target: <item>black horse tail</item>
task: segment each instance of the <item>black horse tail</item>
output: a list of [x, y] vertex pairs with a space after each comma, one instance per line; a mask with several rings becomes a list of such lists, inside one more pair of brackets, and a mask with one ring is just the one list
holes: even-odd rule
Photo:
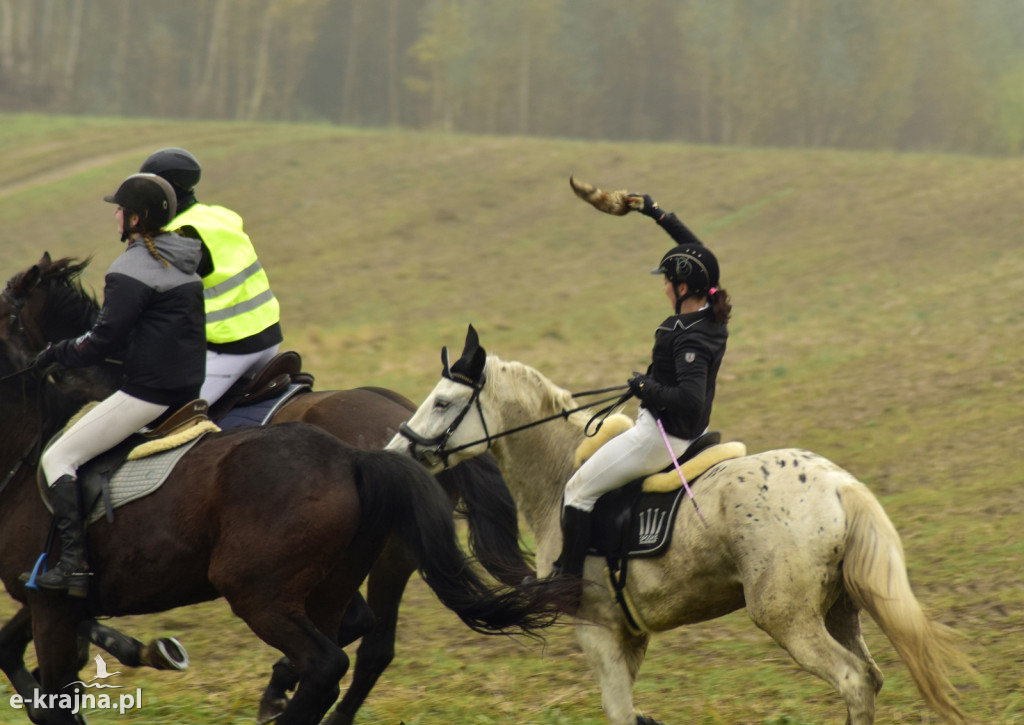
[[459, 546], [449, 500], [437, 480], [420, 464], [400, 454], [384, 451], [358, 451], [355, 456], [356, 480], [364, 521], [388, 521], [415, 559], [421, 575], [443, 604], [454, 612], [474, 631], [484, 634], [510, 634], [518, 632], [539, 637], [540, 630], [554, 623], [560, 612], [571, 611], [578, 599], [578, 581], [547, 580], [519, 586], [490, 586], [475, 572], [470, 561]]
[[438, 481], [450, 483], [460, 494], [461, 502], [458, 511], [467, 518], [470, 550], [491, 576], [510, 586], [515, 586], [524, 580], [535, 575], [532, 559], [524, 550], [521, 543], [517, 508], [493, 455], [483, 454], [466, 460], [438, 474]]

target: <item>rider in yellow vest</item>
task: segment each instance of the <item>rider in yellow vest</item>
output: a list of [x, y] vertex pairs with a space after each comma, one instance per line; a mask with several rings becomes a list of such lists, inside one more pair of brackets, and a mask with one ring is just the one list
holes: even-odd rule
[[201, 167], [197, 159], [185, 149], [172, 147], [158, 150], [149, 156], [140, 168], [141, 172], [155, 174], [170, 182], [176, 193], [179, 213], [168, 227], [180, 234], [202, 241], [203, 257], [198, 271], [203, 280], [205, 303], [207, 347], [206, 377], [200, 396], [213, 405], [238, 379], [252, 377], [276, 354], [282, 341], [279, 306], [251, 241], [244, 231], [241, 217], [226, 207], [198, 203], [193, 190], [201, 177]]

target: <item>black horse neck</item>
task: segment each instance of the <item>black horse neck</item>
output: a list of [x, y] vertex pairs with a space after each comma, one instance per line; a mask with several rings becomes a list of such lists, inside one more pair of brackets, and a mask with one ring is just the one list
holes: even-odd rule
[[[61, 392], [48, 380], [33, 372], [3, 380], [0, 384], [0, 483], [6, 484], [22, 469], [34, 471], [43, 445], [63, 427], [82, 403], [76, 396]], [[5, 346], [0, 346], [0, 377], [8, 376], [21, 369], [13, 364]]]

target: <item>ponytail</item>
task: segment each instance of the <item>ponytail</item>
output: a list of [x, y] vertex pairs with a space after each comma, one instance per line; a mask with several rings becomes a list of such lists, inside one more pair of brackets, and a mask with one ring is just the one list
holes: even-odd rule
[[728, 293], [724, 289], [718, 288], [712, 288], [708, 295], [708, 300], [715, 324], [725, 325], [730, 318], [732, 307]]
[[155, 259], [160, 262], [166, 267], [170, 267], [170, 263], [159, 253], [153, 240], [153, 235], [150, 231], [143, 234], [143, 240], [151, 256]]

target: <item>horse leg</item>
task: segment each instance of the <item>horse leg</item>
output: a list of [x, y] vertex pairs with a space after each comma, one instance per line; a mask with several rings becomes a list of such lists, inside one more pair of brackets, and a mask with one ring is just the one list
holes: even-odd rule
[[637, 714], [634, 709], [632, 690], [649, 642], [649, 635], [635, 635], [625, 629], [624, 625], [618, 624], [607, 627], [584, 623], [576, 626], [577, 638], [599, 683], [603, 710], [610, 725], [658, 725], [657, 721]]
[[261, 602], [261, 612], [232, 606], [258, 636], [268, 644], [282, 651], [301, 675], [294, 696], [276, 721], [280, 725], [304, 725], [308, 723], [318, 723], [338, 696], [340, 681], [348, 668], [348, 658], [344, 651], [317, 629], [305, 615], [276, 610], [267, 610]]
[[348, 657], [340, 647], [315, 626], [306, 610], [306, 603], [311, 594], [303, 582], [316, 574], [313, 565], [286, 578], [259, 576], [238, 565], [239, 558], [225, 555], [211, 562], [210, 579], [228, 602], [236, 616], [242, 619], [259, 638], [282, 653], [299, 676], [295, 695], [277, 718], [278, 725], [305, 725], [309, 723], [319, 723], [339, 694], [339, 683], [348, 668]]
[[393, 539], [375, 563], [367, 582], [368, 612], [375, 619], [371, 630], [364, 634], [357, 651], [352, 681], [342, 700], [324, 725], [352, 725], [356, 714], [381, 675], [393, 660], [400, 602], [409, 579], [415, 569], [415, 565], [403, 548]]
[[[288, 704], [288, 693], [295, 689], [299, 681], [299, 673], [286, 657], [282, 657], [273, 667], [271, 678], [261, 698], [257, 721], [261, 725], [276, 719]], [[373, 628], [376, 618], [363, 597], [357, 592], [344, 613], [337, 637], [338, 646], [343, 647], [365, 635]], [[336, 711], [326, 723], [351, 722], [354, 713], [365, 699], [365, 695], [352, 706], [352, 716], [346, 720]], [[361, 654], [357, 658], [353, 681], [360, 681], [360, 663], [364, 661]], [[370, 681], [365, 690], [371, 689], [380, 673]], [[349, 697], [348, 692], [338, 710], [342, 710]], [[364, 651], [361, 644], [359, 652]]]
[[838, 599], [828, 611], [825, 620], [826, 628], [832, 637], [867, 664], [869, 669], [869, 674], [874, 684], [874, 690], [876, 695], [880, 692], [884, 683], [884, 676], [872, 657], [862, 636], [861, 623], [858, 609], [849, 595], [844, 589]]
[[186, 670], [189, 665], [189, 656], [177, 638], [158, 638], [145, 645], [139, 640], [89, 618], [81, 624], [79, 630], [80, 634], [89, 641], [108, 652], [124, 665], [131, 667], [147, 666], [159, 670]]
[[37, 653], [40, 688], [48, 705], [38, 722], [48, 725], [82, 725], [86, 720], [79, 714], [72, 714], [70, 709], [61, 707], [61, 694], [67, 694], [65, 687], [79, 678], [80, 660], [80, 639], [78, 635], [78, 625], [82, 618], [83, 600], [47, 592], [38, 594], [28, 594], [32, 612], [32, 635]]
[[24, 662], [24, 654], [31, 639], [31, 615], [28, 607], [22, 607], [0, 630], [0, 668], [6, 675], [14, 688], [15, 692], [23, 698], [29, 718], [37, 723], [36, 714], [31, 705], [34, 694], [39, 685], [36, 679], [28, 670]]
[[787, 651], [800, 666], [829, 683], [842, 696], [848, 711], [847, 725], [872, 725], [874, 719], [876, 682], [868, 662], [838, 642], [829, 632], [820, 613], [807, 604], [807, 591], [796, 587], [787, 594], [781, 590], [761, 593], [748, 601], [748, 611], [753, 621]]
[[271, 677], [260, 699], [257, 720], [258, 725], [263, 725], [277, 719], [287, 707], [290, 701], [288, 693], [295, 689], [299, 681], [299, 674], [287, 657], [282, 657], [273, 665]]

